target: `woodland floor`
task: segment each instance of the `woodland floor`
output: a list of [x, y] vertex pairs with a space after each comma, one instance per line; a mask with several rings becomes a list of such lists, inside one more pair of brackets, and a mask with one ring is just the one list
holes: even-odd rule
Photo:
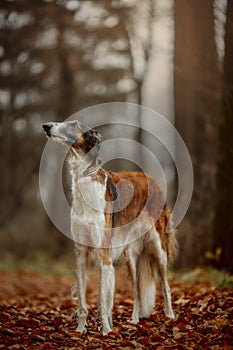
[[215, 286], [204, 278], [179, 278], [173, 275], [169, 278], [172, 291], [173, 306], [176, 317], [175, 321], [166, 318], [163, 312], [163, 300], [158, 282], [156, 306], [150, 318], [141, 321], [136, 326], [129, 323], [133, 302], [130, 281], [126, 272], [121, 266], [117, 270], [117, 278], [113, 316], [114, 325], [113, 332], [104, 337], [100, 335], [100, 324], [97, 317], [98, 295], [98, 279], [95, 272], [91, 271], [87, 292], [87, 298], [89, 307], [88, 330], [84, 335], [75, 331], [76, 325], [71, 316], [76, 307], [76, 302], [71, 299], [70, 290], [75, 281], [74, 276], [64, 276], [60, 274], [48, 274], [20, 268], [12, 273], [4, 269], [0, 271], [0, 349], [45, 349], [145, 349], [233, 349], [233, 297], [232, 280], [223, 279]]

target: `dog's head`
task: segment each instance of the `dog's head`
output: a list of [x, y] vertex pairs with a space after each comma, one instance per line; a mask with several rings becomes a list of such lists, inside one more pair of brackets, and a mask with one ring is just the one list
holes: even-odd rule
[[93, 149], [95, 148], [95, 155], [98, 150], [98, 146], [101, 142], [102, 138], [99, 132], [88, 127], [78, 121], [70, 121], [68, 122], [63, 122], [59, 123], [55, 122], [51, 122], [43, 124], [43, 128], [48, 138], [56, 142], [64, 145], [69, 148], [71, 155], [78, 153], [82, 158]]

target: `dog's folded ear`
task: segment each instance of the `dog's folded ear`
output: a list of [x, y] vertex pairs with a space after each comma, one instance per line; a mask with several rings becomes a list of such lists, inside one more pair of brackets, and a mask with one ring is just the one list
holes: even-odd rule
[[87, 141], [89, 145], [93, 145], [91, 146], [93, 147], [98, 144], [101, 143], [102, 139], [102, 136], [97, 130], [91, 129], [89, 130], [85, 133], [85, 134]]

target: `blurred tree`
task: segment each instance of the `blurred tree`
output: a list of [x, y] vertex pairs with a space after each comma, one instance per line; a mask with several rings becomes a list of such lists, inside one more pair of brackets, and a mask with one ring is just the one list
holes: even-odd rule
[[217, 252], [220, 247], [219, 253], [216, 257], [218, 267], [224, 268], [228, 269], [232, 274], [233, 270], [233, 259], [232, 255], [233, 249], [233, 113], [233, 65], [232, 61], [233, 55], [233, 0], [228, 1], [225, 39], [225, 55], [223, 69], [223, 74], [220, 121], [218, 162], [217, 185], [217, 197], [216, 212], [214, 228], [215, 240], [216, 238], [215, 246]]
[[216, 171], [216, 166], [218, 119], [218, 107], [220, 74], [218, 66], [218, 61], [214, 36], [214, 25], [213, 4], [212, 0], [199, 1], [175, 0], [175, 62], [174, 73], [175, 95], [175, 121], [176, 127], [184, 140], [191, 155], [194, 171], [194, 191], [190, 208], [180, 228], [183, 251], [180, 263], [184, 266], [205, 262], [205, 251], [213, 247], [213, 236], [212, 229], [215, 207], [214, 208], [216, 185], [215, 181]]
[[[12, 244], [12, 238], [16, 239], [20, 254], [25, 254], [25, 244], [29, 243], [33, 246], [57, 246], [56, 253], [64, 250], [64, 241], [56, 239], [56, 244], [49, 244], [51, 227], [46, 225], [47, 219], [41, 207], [38, 190], [38, 171], [41, 154], [45, 139], [41, 129], [43, 122], [50, 120], [61, 121], [75, 112], [85, 107], [105, 102], [119, 101], [140, 102], [142, 92], [141, 87], [146, 75], [151, 35], [150, 24], [151, 13], [150, 8], [151, 0], [145, 0], [142, 4], [136, 0], [118, 0], [80, 1], [76, 0], [50, 1], [34, 1], [26, 0], [18, 1], [2, 0], [0, 10], [0, 111], [1, 115], [0, 132], [1, 181], [0, 186], [0, 223], [2, 247]], [[49, 167], [55, 177], [57, 172], [56, 162], [51, 162]], [[129, 136], [139, 138], [137, 131], [131, 130]], [[56, 211], [56, 187], [54, 190], [53, 206]], [[144, 67], [139, 76], [137, 67], [142, 63]], [[106, 133], [107, 137], [116, 131], [109, 128]], [[122, 127], [120, 131], [123, 137], [126, 128]], [[140, 20], [140, 32], [144, 35], [138, 33], [138, 24]], [[51, 188], [56, 183], [47, 183]], [[144, 32], [144, 26], [149, 29]], [[30, 216], [30, 225], [27, 223]]]

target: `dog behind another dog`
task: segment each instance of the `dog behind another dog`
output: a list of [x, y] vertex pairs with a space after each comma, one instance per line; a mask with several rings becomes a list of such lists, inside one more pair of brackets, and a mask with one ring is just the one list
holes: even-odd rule
[[94, 254], [100, 273], [100, 303], [99, 308], [103, 336], [107, 334], [112, 330], [112, 311], [114, 299], [115, 278], [114, 263], [123, 254], [129, 267], [133, 282], [134, 302], [131, 322], [137, 323], [140, 318], [149, 318], [155, 303], [155, 272], [157, 271], [161, 278], [165, 306], [164, 310], [167, 317], [174, 318], [171, 302], [171, 295], [167, 277], [167, 264], [173, 260], [176, 254], [177, 248], [175, 233], [167, 233], [166, 229], [170, 216], [169, 210], [164, 202], [163, 194], [155, 180], [142, 172], [107, 172], [100, 165], [98, 155], [102, 136], [96, 131], [77, 121], [57, 123], [52, 122], [44, 124], [43, 128], [49, 139], [64, 145], [69, 151], [70, 155], [69, 162], [72, 179], [72, 193], [73, 197], [71, 215], [71, 226], [72, 236], [75, 242], [78, 305], [77, 314], [78, 324], [77, 331], [85, 331], [87, 326], [86, 282], [87, 274], [87, 264], [89, 256]]

